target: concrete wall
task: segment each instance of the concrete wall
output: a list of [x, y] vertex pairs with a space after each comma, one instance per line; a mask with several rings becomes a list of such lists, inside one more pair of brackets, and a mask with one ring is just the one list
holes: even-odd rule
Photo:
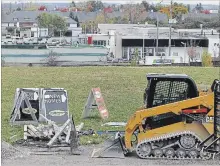
[[90, 62], [106, 61], [106, 57], [108, 50], [104, 48], [92, 48], [86, 47], [88, 48], [60, 48], [40, 49], [2, 49], [2, 50], [1, 54], [4, 59], [6, 63], [45, 63], [45, 60], [51, 50], [59, 54], [59, 58], [56, 60], [61, 61], [75, 61], [79, 62], [92, 61]]
[[8, 27], [9, 26], [10, 27], [14, 27], [14, 23], [9, 23]]
[[33, 27], [35, 28], [31, 28], [31, 32], [34, 32], [34, 37], [39, 37], [42, 36], [40, 37], [48, 36], [48, 28], [39, 28]]
[[68, 29], [72, 31], [72, 37], [71, 38], [73, 44], [75, 42], [78, 41], [78, 37], [80, 33], [81, 35], [82, 31], [82, 28], [80, 27], [75, 26], [77, 27], [69, 27]]
[[8, 27], [10, 25], [7, 23], [2, 23], [1, 26], [4, 27]]
[[[59, 57], [58, 56], [57, 61], [65, 61], [74, 62], [72, 61], [77, 62], [98, 62], [100, 61], [105, 62], [107, 60], [105, 56], [61, 56], [63, 57]], [[46, 60], [46, 56], [44, 57], [8, 57], [4, 58], [4, 61], [7, 63], [28, 63], [26, 64], [31, 63], [44, 63], [48, 62]]]
[[77, 24], [70, 24], [70, 26], [68, 27], [75, 28], [77, 27]]
[[27, 30], [25, 31], [20, 31], [20, 37], [23, 37], [26, 33], [26, 36], [30, 38], [31, 36], [31, 30]]
[[98, 34], [93, 34], [91, 35], [93, 40], [105, 40], [107, 44], [107, 40], [109, 40], [109, 36], [107, 34], [103, 34], [99, 35], [100, 34], [96, 35]]
[[220, 54], [219, 48], [220, 50], [220, 46], [219, 39], [215, 38], [209, 38], [209, 45], [208, 52], [211, 53], [212, 57], [217, 57], [220, 55], [219, 52]]
[[110, 55], [112, 53], [115, 57], [116, 53], [115, 49], [116, 45], [115, 46], [116, 42], [115, 40], [116, 38], [116, 34], [115, 30], [110, 30], [109, 33], [110, 36], [109, 43], [108, 49], [109, 47], [109, 51]]
[[100, 29], [100, 33], [107, 33], [111, 30], [116, 30], [118, 32], [124, 32], [128, 29], [136, 27], [155, 27], [155, 25], [149, 24], [148, 25], [142, 24], [137, 25], [139, 24], [98, 24], [98, 28]]
[[115, 57], [116, 58], [120, 58], [122, 55], [122, 35], [121, 34], [117, 34], [115, 40], [115, 44], [116, 44], [114, 53]]

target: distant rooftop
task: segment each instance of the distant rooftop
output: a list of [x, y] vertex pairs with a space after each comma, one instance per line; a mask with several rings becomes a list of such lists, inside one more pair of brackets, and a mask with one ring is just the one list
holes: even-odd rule
[[2, 23], [9, 23], [18, 22], [16, 21], [21, 22], [37, 22], [37, 17], [42, 13], [49, 13], [56, 14], [60, 16], [68, 18], [67, 19], [67, 23], [74, 23], [72, 24], [76, 23], [76, 21], [70, 18], [68, 17], [70, 16], [65, 16], [61, 13], [63, 12], [52, 11], [48, 12], [49, 11], [15, 11], [8, 15], [6, 15], [6, 13], [2, 19]]

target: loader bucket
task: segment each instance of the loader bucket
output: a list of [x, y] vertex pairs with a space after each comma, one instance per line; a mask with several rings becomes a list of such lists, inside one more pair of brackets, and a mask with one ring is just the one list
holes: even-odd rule
[[121, 137], [116, 136], [115, 138], [111, 138], [105, 141], [101, 146], [102, 147], [96, 148], [94, 149], [91, 156], [93, 158], [125, 158], [124, 153]]

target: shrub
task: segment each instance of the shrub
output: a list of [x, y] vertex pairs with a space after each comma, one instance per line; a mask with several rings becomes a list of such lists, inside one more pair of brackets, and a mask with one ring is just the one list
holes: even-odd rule
[[210, 67], [214, 64], [212, 64], [212, 59], [211, 54], [206, 51], [204, 51], [202, 55], [202, 66], [205, 67]]
[[9, 33], [13, 33], [15, 29], [15, 27], [6, 27], [6, 29], [8, 32]]
[[135, 52], [135, 54], [132, 58], [131, 62], [131, 66], [136, 66], [138, 62], [138, 57], [139, 59], [138, 54], [138, 49], [136, 47]]
[[48, 57], [46, 58], [46, 62], [47, 66], [57, 66], [58, 64], [57, 58], [58, 59], [59, 58], [59, 54], [55, 52], [51, 51], [50, 50]]

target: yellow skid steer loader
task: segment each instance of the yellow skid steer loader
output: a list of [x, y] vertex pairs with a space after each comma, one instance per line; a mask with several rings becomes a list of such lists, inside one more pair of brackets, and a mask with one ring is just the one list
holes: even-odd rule
[[123, 157], [128, 155], [133, 152], [136, 152], [137, 156], [144, 159], [153, 158], [186, 159], [209, 159], [214, 156], [219, 155], [220, 115], [220, 84], [218, 80], [214, 80], [210, 90], [206, 92], [199, 92], [195, 83], [189, 76], [182, 74], [147, 74], [148, 84], [144, 94], [144, 107], [137, 110], [129, 119], [125, 127], [125, 134], [122, 136], [119, 132], [111, 145], [109, 142], [106, 146], [99, 149], [94, 149], [92, 157]]

